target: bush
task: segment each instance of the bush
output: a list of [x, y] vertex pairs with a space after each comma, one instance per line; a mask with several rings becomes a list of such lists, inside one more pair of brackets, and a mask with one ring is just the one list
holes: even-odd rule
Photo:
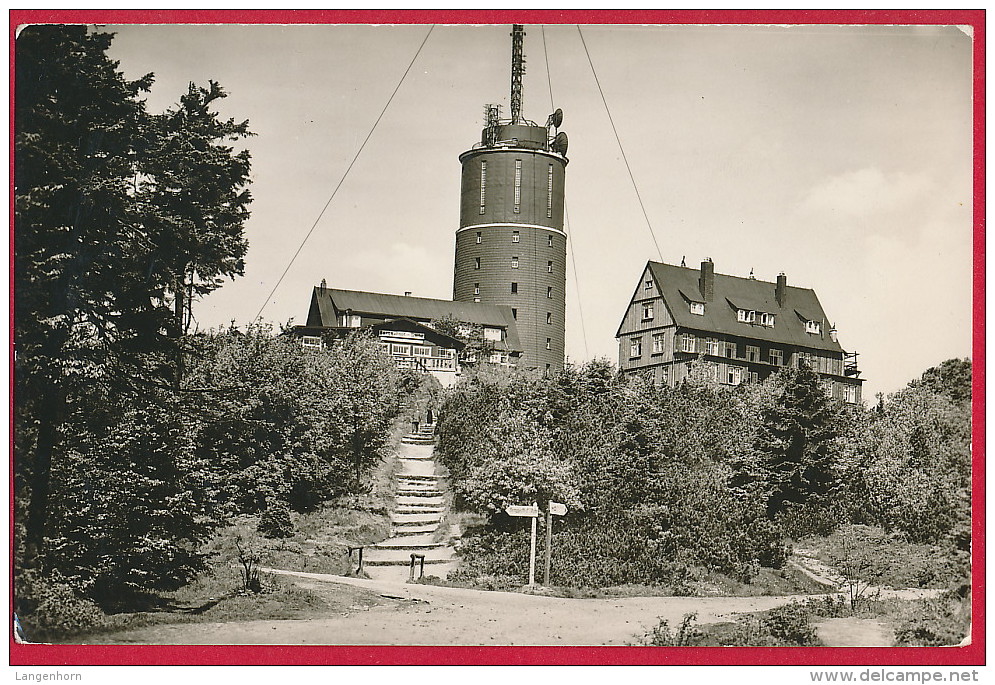
[[264, 511], [261, 515], [257, 527], [258, 532], [269, 538], [285, 538], [292, 537], [294, 533], [294, 528], [289, 507], [285, 501], [274, 498], [270, 498]]
[[638, 646], [693, 646], [698, 644], [703, 637], [703, 633], [692, 625], [698, 616], [694, 613], [689, 613], [684, 615], [676, 634], [671, 630], [666, 619], [661, 619], [657, 626], [650, 630], [639, 642]]
[[970, 635], [970, 596], [963, 599], [952, 593], [948, 593], [940, 597], [912, 602], [910, 607], [899, 621], [895, 631], [897, 644], [909, 646], [950, 646], [959, 644], [964, 638]]
[[59, 574], [46, 578], [33, 571], [26, 571], [18, 577], [16, 611], [25, 639], [31, 642], [43, 642], [74, 635], [94, 628], [103, 622], [104, 615], [95, 603], [79, 596]]

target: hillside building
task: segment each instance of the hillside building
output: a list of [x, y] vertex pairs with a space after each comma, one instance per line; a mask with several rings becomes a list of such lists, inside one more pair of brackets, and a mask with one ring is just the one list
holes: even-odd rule
[[620, 372], [624, 374], [649, 373], [656, 383], [674, 385], [686, 378], [692, 361], [702, 356], [718, 382], [730, 386], [760, 381], [784, 367], [805, 364], [823, 377], [832, 396], [845, 402], [860, 403], [862, 383], [854, 354], [846, 352], [838, 342], [835, 327], [829, 321], [813, 289], [789, 286], [783, 272], [775, 283], [715, 273], [712, 260], [704, 260], [698, 269], [648, 261], [618, 330]]
[[[433, 375], [445, 386], [451, 385], [459, 376], [464, 364], [482, 362], [510, 366], [515, 365], [522, 352], [514, 319], [509, 307], [359, 291], [331, 289], [322, 285], [314, 288], [306, 324], [295, 327], [294, 332], [305, 348], [321, 348], [328, 338], [339, 338], [359, 330], [366, 330], [377, 338], [385, 350], [390, 353], [398, 368], [415, 370]], [[443, 334], [432, 325], [439, 321], [459, 322], [461, 330], [459, 337]], [[471, 352], [461, 339], [478, 337]]]

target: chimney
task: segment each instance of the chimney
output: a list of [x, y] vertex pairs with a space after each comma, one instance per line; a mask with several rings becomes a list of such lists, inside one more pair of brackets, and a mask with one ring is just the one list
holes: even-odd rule
[[699, 283], [699, 289], [703, 299], [707, 302], [712, 301], [714, 294], [714, 265], [711, 258], [706, 258], [701, 264]]
[[405, 297], [409, 297], [412, 296], [412, 291], [405, 291], [404, 294]]
[[785, 273], [781, 272], [777, 278], [775, 293], [776, 300], [779, 306], [783, 308], [785, 306], [786, 298], [786, 288], [787, 286]]
[[325, 294], [327, 287], [326, 280], [323, 278], [321, 281], [319, 289], [320, 294], [323, 295]]

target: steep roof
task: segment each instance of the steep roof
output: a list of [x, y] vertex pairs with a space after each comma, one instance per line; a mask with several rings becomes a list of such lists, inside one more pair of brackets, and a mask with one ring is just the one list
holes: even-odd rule
[[499, 328], [507, 330], [506, 345], [511, 350], [522, 351], [511, 307], [506, 306], [444, 300], [378, 293], [315, 287], [313, 291], [311, 306], [308, 318], [308, 326], [337, 327], [338, 315], [347, 311], [357, 314], [390, 319], [403, 318], [419, 321], [430, 321], [451, 317], [461, 322]]
[[[785, 290], [784, 307], [778, 304], [775, 293], [776, 283], [715, 273], [713, 298], [706, 303], [699, 288], [700, 269], [683, 267], [651, 261], [647, 264], [677, 326], [712, 333], [751, 338], [770, 342], [843, 353], [843, 348], [829, 337], [830, 323], [813, 289], [788, 286]], [[774, 327], [761, 326], [758, 319], [756, 324], [741, 323], [737, 318], [737, 308], [770, 313], [776, 317]], [[705, 302], [705, 315], [690, 314], [689, 301]], [[806, 333], [806, 324], [808, 320], [821, 322], [821, 334]]]

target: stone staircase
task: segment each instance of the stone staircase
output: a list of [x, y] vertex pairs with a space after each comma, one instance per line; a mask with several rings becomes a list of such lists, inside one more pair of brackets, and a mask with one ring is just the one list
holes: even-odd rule
[[[443, 578], [455, 566], [454, 551], [447, 539], [440, 539], [439, 527], [446, 511], [444, 478], [436, 474], [436, 464], [433, 458], [435, 445], [434, 424], [421, 424], [417, 430], [402, 437], [398, 452], [398, 468], [395, 478], [395, 502], [391, 514], [392, 537], [365, 549], [364, 554], [364, 570], [373, 579], [403, 581], [408, 579], [412, 553], [425, 555], [425, 576], [433, 575]], [[415, 578], [419, 576], [421, 567], [416, 567]]]

